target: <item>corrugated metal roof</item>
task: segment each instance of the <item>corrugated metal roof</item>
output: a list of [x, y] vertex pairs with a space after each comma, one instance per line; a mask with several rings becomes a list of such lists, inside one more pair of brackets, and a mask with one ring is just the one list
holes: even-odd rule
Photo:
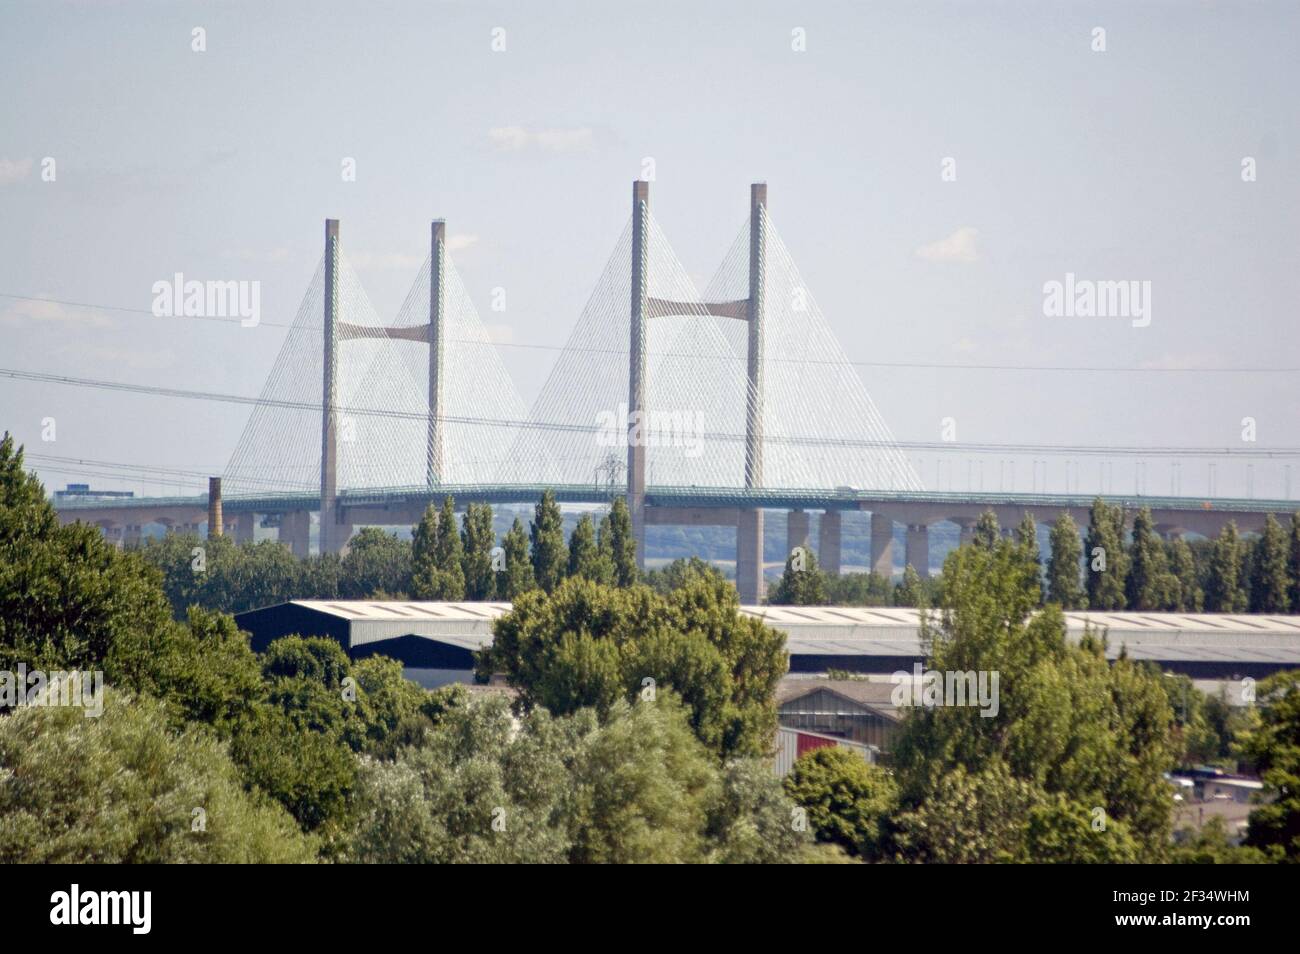
[[[1116, 658], [1123, 648], [1131, 658], [1167, 662], [1223, 661], [1277, 665], [1300, 665], [1300, 617], [1203, 614], [1103, 612], [1071, 612], [1064, 614], [1070, 638], [1079, 639], [1088, 624], [1106, 631], [1109, 658]], [[792, 655], [921, 657], [920, 610], [910, 608], [741, 606], [741, 612], [787, 633], [787, 648]], [[296, 600], [295, 605], [348, 621], [353, 646], [408, 635], [423, 636], [474, 651], [491, 643], [491, 623], [511, 610], [507, 602], [467, 602]]]
[[381, 621], [437, 620], [442, 621], [491, 621], [511, 611], [511, 604], [507, 602], [460, 602], [406, 601], [294, 600], [292, 604], [348, 620]]

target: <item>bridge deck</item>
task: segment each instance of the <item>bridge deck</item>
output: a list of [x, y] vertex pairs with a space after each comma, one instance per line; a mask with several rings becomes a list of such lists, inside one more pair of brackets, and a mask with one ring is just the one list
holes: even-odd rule
[[[942, 492], [805, 489], [760, 489], [705, 487], [652, 486], [647, 489], [646, 504], [656, 507], [726, 507], [823, 510], [860, 510], [874, 503], [1007, 507], [1005, 506], [1087, 508], [1099, 496], [1110, 505], [1166, 511], [1208, 511], [1253, 513], [1287, 513], [1300, 509], [1300, 502], [1291, 500], [1124, 495]], [[546, 489], [552, 490], [560, 502], [599, 504], [610, 500], [609, 489], [590, 485], [517, 484], [513, 485], [449, 485], [432, 491], [424, 487], [340, 491], [338, 504], [343, 508], [406, 505], [440, 501], [448, 494], [461, 501], [497, 503], [535, 503]], [[168, 507], [207, 507], [206, 495], [186, 496], [103, 499], [85, 498], [55, 500], [56, 509], [62, 512], [149, 509]], [[319, 509], [319, 494], [284, 493], [223, 499], [224, 511], [270, 513]]]

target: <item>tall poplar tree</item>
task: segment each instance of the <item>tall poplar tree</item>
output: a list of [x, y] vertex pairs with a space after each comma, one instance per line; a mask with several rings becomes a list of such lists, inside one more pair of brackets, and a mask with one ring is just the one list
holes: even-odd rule
[[985, 510], [980, 515], [974, 528], [972, 541], [976, 546], [991, 550], [998, 544], [1000, 537], [1000, 528], [996, 516], [992, 510]]
[[639, 580], [641, 575], [637, 562], [636, 545], [630, 513], [625, 498], [619, 497], [614, 499], [609, 516], [609, 546], [612, 556], [616, 585], [623, 587], [631, 586]]
[[1300, 612], [1300, 511], [1292, 514], [1289, 531], [1288, 566], [1289, 597], [1292, 610]]
[[1173, 542], [1169, 549], [1170, 567], [1176, 589], [1177, 599], [1173, 609], [1180, 612], [1201, 612], [1204, 604], [1204, 594], [1199, 584], [1195, 558], [1190, 546], [1185, 539], [1179, 538]]
[[528, 536], [519, 517], [516, 517], [502, 544], [505, 558], [505, 569], [496, 573], [496, 599], [506, 601], [513, 601], [520, 595], [536, 588], [529, 552]]
[[1041, 602], [1042, 582], [1041, 559], [1037, 534], [1037, 525], [1032, 515], [1026, 510], [1015, 532], [1017, 551], [1028, 567], [1032, 567], [1033, 571], [1032, 580], [1037, 589], [1040, 603]]
[[1081, 609], [1084, 604], [1084, 593], [1081, 581], [1082, 546], [1077, 526], [1069, 513], [1063, 513], [1052, 525], [1050, 537], [1050, 554], [1047, 572], [1047, 601], [1058, 604], [1064, 609]]
[[456, 601], [465, 599], [465, 575], [462, 567], [463, 549], [455, 515], [453, 499], [448, 495], [444, 500], [438, 519], [435, 557], [438, 568], [437, 581], [432, 599], [446, 601]]
[[1229, 521], [1216, 539], [1210, 559], [1205, 589], [1205, 609], [1210, 612], [1227, 613], [1238, 613], [1244, 611], [1249, 603], [1240, 576], [1242, 561], [1242, 547], [1235, 522]]
[[493, 513], [490, 504], [470, 503], [463, 516], [461, 541], [463, 546], [462, 567], [465, 584], [465, 599], [478, 601], [491, 599], [495, 593], [496, 581], [492, 568], [491, 551], [496, 543], [493, 525]]
[[1098, 610], [1121, 610], [1126, 607], [1125, 584], [1128, 560], [1123, 547], [1124, 517], [1122, 508], [1109, 506], [1098, 497], [1091, 506], [1084, 555], [1086, 589], [1089, 607]]
[[1149, 508], [1142, 507], [1134, 518], [1125, 589], [1126, 602], [1129, 609], [1148, 612], [1169, 609], [1177, 600], [1175, 582], [1169, 573], [1164, 545], [1154, 528], [1153, 518]]
[[437, 574], [438, 570], [436, 551], [438, 531], [438, 511], [429, 503], [413, 532], [412, 567], [411, 593], [414, 599], [421, 600], [435, 599], [434, 594], [438, 588]]
[[1287, 567], [1288, 557], [1288, 542], [1285, 534], [1272, 514], [1267, 514], [1262, 534], [1253, 545], [1249, 586], [1249, 606], [1252, 613], [1287, 613], [1290, 607]]
[[535, 515], [530, 528], [532, 566], [537, 585], [548, 593], [552, 592], [567, 573], [568, 555], [564, 537], [562, 515], [553, 491], [547, 488], [535, 509]]
[[594, 524], [589, 514], [583, 514], [570, 537], [569, 546], [568, 575], [581, 577], [599, 583], [608, 584], [612, 581], [613, 569], [607, 550], [598, 543]]
[[809, 547], [796, 547], [787, 558], [783, 574], [775, 589], [766, 601], [773, 605], [824, 605], [827, 601], [824, 573], [818, 567], [815, 555]]

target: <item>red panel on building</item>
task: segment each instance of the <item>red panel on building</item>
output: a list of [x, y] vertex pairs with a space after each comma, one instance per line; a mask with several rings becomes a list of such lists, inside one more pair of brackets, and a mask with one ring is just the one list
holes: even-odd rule
[[801, 756], [806, 752], [812, 751], [824, 747], [832, 747], [836, 744], [833, 740], [800, 732], [797, 734], [796, 747], [796, 757]]

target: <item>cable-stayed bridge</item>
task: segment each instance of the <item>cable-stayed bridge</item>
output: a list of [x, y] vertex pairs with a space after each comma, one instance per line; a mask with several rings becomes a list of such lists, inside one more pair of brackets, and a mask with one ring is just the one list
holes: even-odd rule
[[[809, 510], [820, 510], [820, 561], [831, 572], [839, 571], [841, 516], [846, 509], [872, 512], [872, 568], [891, 573], [894, 521], [907, 524], [906, 562], [928, 569], [928, 526], [949, 519], [968, 534], [981, 510], [992, 507], [1006, 527], [1027, 511], [1047, 520], [1068, 509], [1082, 525], [1093, 494], [983, 492], [968, 475], [966, 491], [927, 490], [836, 339], [772, 221], [764, 183], [751, 186], [749, 216], [705, 289], [696, 288], [651, 211], [649, 182], [634, 182], [631, 216], [582, 313], [531, 409], [522, 402], [449, 254], [445, 221], [432, 223], [429, 255], [394, 319], [379, 317], [345, 255], [338, 220], [326, 221], [324, 254], [225, 472], [211, 483], [209, 497], [60, 502], [63, 518], [98, 522], [110, 535], [130, 540], [148, 522], [196, 528], [207, 514], [209, 526], [251, 539], [256, 515], [273, 517], [295, 552], [306, 554], [314, 512], [322, 551], [339, 552], [357, 525], [413, 524], [427, 504], [451, 493], [460, 502], [532, 503], [548, 487], [564, 502], [600, 503], [626, 493], [642, 560], [646, 525], [719, 525], [736, 527], [738, 585], [743, 599], [754, 603], [762, 593], [764, 510], [788, 509], [788, 545], [809, 544]], [[1152, 506], [1164, 533], [1214, 533], [1229, 518], [1252, 530], [1270, 513], [1289, 512], [1289, 502], [1108, 495], [1119, 503]]]

